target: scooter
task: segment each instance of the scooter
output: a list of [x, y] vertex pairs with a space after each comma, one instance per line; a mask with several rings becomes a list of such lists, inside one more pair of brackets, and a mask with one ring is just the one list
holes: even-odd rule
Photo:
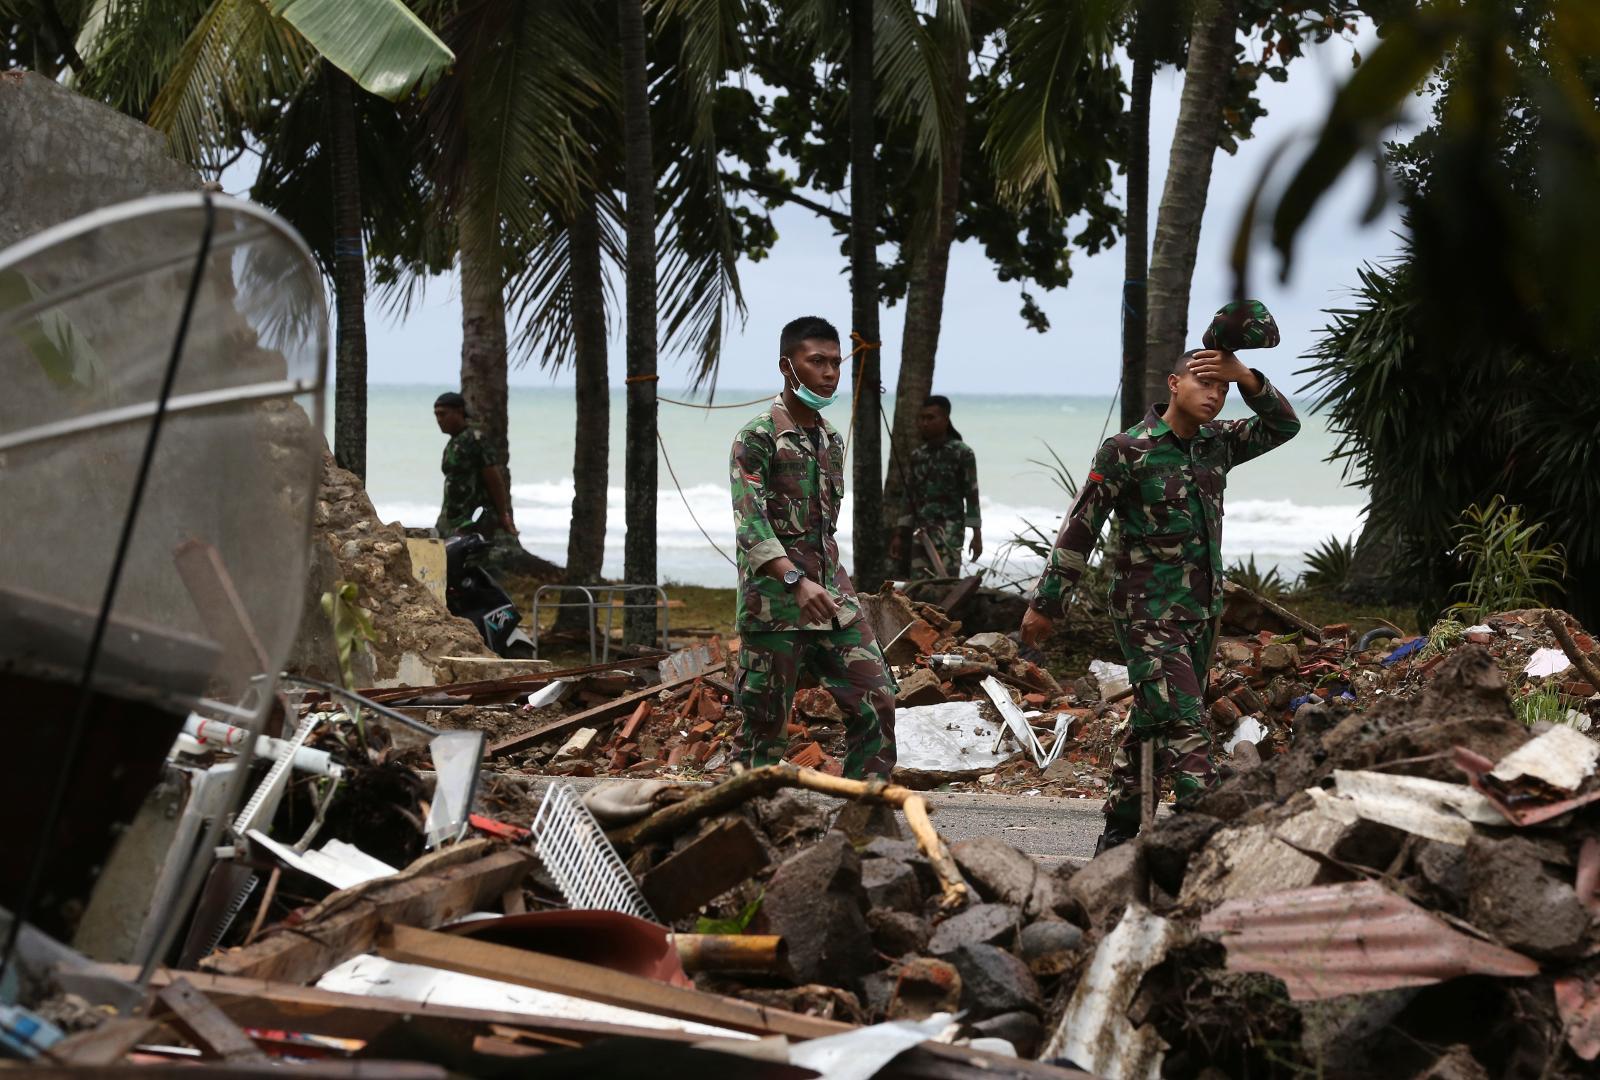
[[536, 653], [534, 641], [519, 627], [521, 616], [510, 596], [486, 569], [470, 562], [488, 551], [492, 544], [482, 534], [467, 532], [445, 539], [446, 567], [446, 603], [450, 613], [470, 621], [493, 651], [507, 659], [533, 659]]

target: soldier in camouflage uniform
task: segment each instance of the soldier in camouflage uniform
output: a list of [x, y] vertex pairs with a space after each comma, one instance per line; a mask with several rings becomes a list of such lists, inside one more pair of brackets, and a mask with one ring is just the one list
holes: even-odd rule
[[436, 525], [439, 536], [446, 538], [468, 530], [487, 534], [500, 527], [514, 535], [518, 532], [513, 517], [510, 499], [498, 457], [480, 433], [468, 424], [465, 399], [458, 393], [448, 392], [435, 399], [434, 412], [439, 429], [450, 437], [443, 452], [441, 466], [445, 479], [442, 506]]
[[[912, 452], [903, 511], [891, 542], [890, 559], [899, 560], [904, 536], [908, 530], [923, 529], [942, 562], [944, 576], [956, 576], [960, 574], [965, 529], [972, 528], [971, 556], [975, 561], [982, 553], [981, 524], [975, 454], [950, 422], [950, 402], [944, 395], [930, 395], [919, 415], [918, 428], [924, 442]], [[911, 579], [935, 576], [938, 572], [913, 530], [911, 541]]]
[[[1232, 303], [1218, 313], [1204, 339], [1208, 348], [1182, 354], [1168, 378], [1171, 402], [1155, 404], [1141, 423], [1103, 443], [1061, 528], [1022, 624], [1024, 641], [1035, 643], [1063, 613], [1108, 515], [1117, 517], [1119, 541], [1106, 553], [1113, 570], [1110, 603], [1113, 625], [1135, 693], [1128, 726], [1115, 757], [1105, 810], [1107, 822], [1101, 848], [1114, 846], [1138, 833], [1140, 800], [1139, 745], [1143, 739], [1155, 739], [1156, 785], [1169, 772], [1181, 806], [1215, 781], [1203, 701], [1222, 603], [1221, 541], [1224, 491], [1228, 470], [1291, 439], [1301, 426], [1287, 399], [1257, 370], [1244, 366], [1233, 350], [1276, 346], [1279, 334], [1270, 313], [1257, 301]], [[1230, 383], [1238, 383], [1254, 418], [1217, 421]]]
[[893, 683], [851, 582], [840, 562], [835, 535], [843, 493], [844, 446], [838, 433], [819, 413], [833, 399], [839, 383], [841, 360], [838, 331], [820, 317], [791, 321], [781, 334], [779, 367], [786, 387], [767, 409], [744, 425], [733, 442], [730, 465], [739, 583], [735, 621], [741, 641], [735, 694], [745, 719], [738, 750], [743, 764], [757, 766], [780, 762], [787, 747], [787, 723], [802, 668], [813, 672], [845, 714], [847, 747], [844, 772], [847, 777], [888, 776], [895, 762]]

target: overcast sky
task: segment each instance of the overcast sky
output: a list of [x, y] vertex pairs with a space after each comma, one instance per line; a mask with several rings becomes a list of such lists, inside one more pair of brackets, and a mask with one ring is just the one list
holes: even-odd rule
[[[1053, 293], [1032, 289], [1054, 327], [1042, 336], [1026, 328], [1019, 316], [1019, 286], [998, 281], [978, 245], [968, 242], [953, 250], [934, 390], [949, 393], [1019, 392], [1106, 394], [1116, 389], [1120, 364], [1119, 291], [1124, 267], [1121, 244], [1092, 258], [1075, 251], [1071, 284]], [[780, 238], [765, 261], [740, 265], [749, 320], [728, 336], [719, 384], [728, 388], [763, 388], [775, 379], [776, 337], [784, 321], [802, 314], [823, 314], [848, 333], [850, 307], [846, 266], [833, 230], [802, 208], [782, 208], [773, 216]], [[1359, 265], [1394, 253], [1398, 221], [1393, 206], [1377, 221], [1363, 228], [1358, 218], [1371, 194], [1372, 170], [1357, 167], [1322, 205], [1300, 238], [1294, 275], [1287, 285], [1277, 284], [1277, 261], [1258, 245], [1255, 291], [1274, 310], [1284, 342], [1263, 367], [1284, 384], [1325, 320], [1322, 309], [1344, 303]], [[1294, 61], [1287, 83], [1262, 82], [1260, 93], [1268, 114], [1256, 122], [1256, 135], [1234, 155], [1216, 154], [1192, 292], [1190, 327], [1194, 339], [1229, 289], [1225, 259], [1245, 200], [1273, 148], [1286, 139], [1309, 139], [1316, 131], [1334, 90], [1351, 72], [1352, 43], [1335, 40]], [[455, 386], [461, 341], [459, 295], [452, 275], [433, 281], [422, 304], [401, 324], [373, 303], [368, 304], [369, 370], [371, 381]], [[1151, 232], [1163, 186], [1182, 84], [1182, 73], [1162, 68], [1154, 80], [1151, 114]], [[881, 312], [886, 386], [895, 385], [904, 303]], [[510, 375], [512, 385], [570, 385], [570, 373], [554, 377], [531, 365]], [[688, 363], [682, 357], [662, 356], [662, 383], [669, 388], [687, 383]], [[614, 327], [610, 362], [611, 382], [621, 386], [624, 366], [620, 327]], [[228, 176], [224, 186], [235, 192], [248, 178]], [[1357, 44], [1366, 56], [1375, 43], [1368, 34]]]

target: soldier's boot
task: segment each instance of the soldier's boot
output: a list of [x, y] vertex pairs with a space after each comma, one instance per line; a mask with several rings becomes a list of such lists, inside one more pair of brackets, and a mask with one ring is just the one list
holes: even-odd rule
[[1094, 855], [1098, 856], [1135, 838], [1138, 832], [1138, 828], [1136, 824], [1130, 828], [1122, 822], [1112, 819], [1108, 819], [1105, 829], [1097, 840]]

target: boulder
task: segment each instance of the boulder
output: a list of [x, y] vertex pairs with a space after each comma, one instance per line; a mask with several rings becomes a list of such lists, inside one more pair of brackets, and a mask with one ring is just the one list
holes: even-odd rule
[[894, 957], [923, 952], [928, 948], [932, 930], [927, 920], [917, 915], [902, 911], [875, 909], [868, 912], [867, 920], [875, 947], [884, 954]]
[[899, 689], [895, 698], [897, 707], [914, 707], [939, 704], [947, 701], [939, 677], [927, 668], [918, 668], [909, 675], [899, 681]]
[[976, 1021], [1015, 1011], [1023, 1011], [1038, 1015], [1042, 1013], [1042, 996], [1037, 982], [1022, 961], [1007, 951], [992, 945], [970, 944], [959, 949], [945, 958], [959, 971], [962, 983], [960, 1003], [970, 1021]]
[[1083, 931], [1073, 923], [1048, 918], [1029, 924], [1021, 932], [1018, 953], [1033, 974], [1041, 978], [1059, 976], [1074, 966], [1083, 940]]
[[1019, 908], [1004, 904], [977, 904], [939, 923], [934, 929], [928, 949], [934, 956], [943, 956], [969, 944], [995, 945], [1008, 949], [1015, 946], [1021, 921]]
[[961, 841], [951, 846], [951, 852], [963, 873], [984, 899], [1019, 907], [1030, 920], [1051, 911], [1055, 903], [1054, 883], [1031, 857], [995, 837], [980, 837]]
[[1466, 844], [1467, 918], [1473, 925], [1507, 947], [1541, 959], [1574, 958], [1582, 952], [1590, 919], [1572, 886], [1549, 873], [1536, 845], [1520, 836], [1499, 840], [1475, 834]]
[[996, 632], [977, 633], [968, 638], [965, 643], [969, 647], [979, 649], [1002, 661], [1008, 661], [1017, 657], [1019, 649], [1018, 645], [1004, 634]]
[[830, 833], [781, 864], [767, 886], [760, 914], [769, 933], [781, 935], [786, 941], [788, 976], [797, 983], [822, 983], [857, 990], [861, 976], [876, 967], [876, 955], [865, 913], [869, 903], [862, 883], [860, 859], [843, 834]]
[[907, 863], [888, 858], [869, 858], [862, 862], [862, 883], [872, 908], [912, 913], [921, 912], [924, 901], [923, 889], [915, 869]]
[[1148, 899], [1148, 881], [1142, 840], [1136, 839], [1102, 853], [1077, 872], [1067, 886], [1066, 902], [1076, 921], [1087, 927], [1104, 927], [1116, 922], [1129, 902], [1146, 904]]

